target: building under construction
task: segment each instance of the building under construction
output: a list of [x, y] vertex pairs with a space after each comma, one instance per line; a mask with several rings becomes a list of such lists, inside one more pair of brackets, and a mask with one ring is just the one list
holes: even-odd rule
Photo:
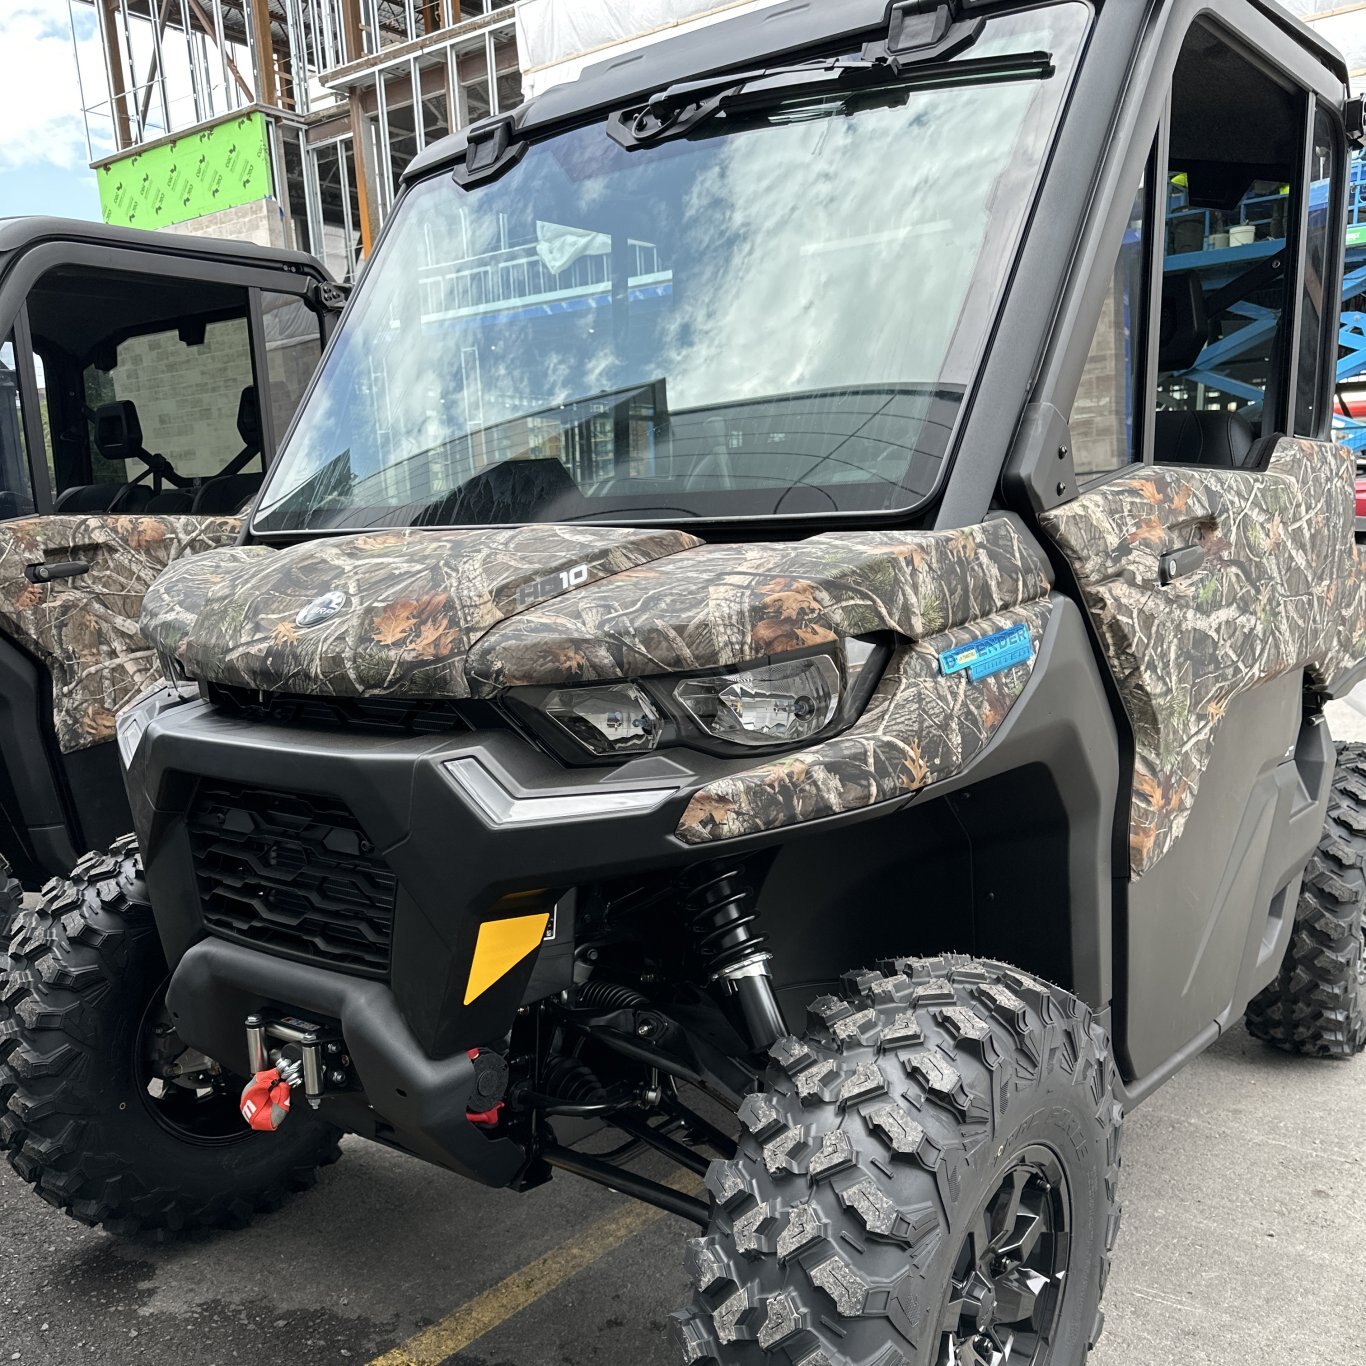
[[521, 100], [522, 90], [513, 6], [494, 0], [68, 0], [96, 10], [106, 88], [80, 91], [91, 149], [114, 148], [94, 161], [105, 220], [113, 223], [151, 228], [167, 227], [299, 247], [319, 255], [339, 278], [350, 276], [370, 246], [393, 199], [401, 170], [426, 143]]
[[180, 230], [297, 247], [321, 257], [338, 279], [352, 276], [393, 203], [402, 170], [427, 143], [521, 102], [523, 92], [572, 74], [599, 51], [651, 30], [712, 21], [723, 12], [772, 0], [434, 0], [67, 0], [73, 12], [95, 10], [103, 56], [103, 88], [81, 88], [81, 100], [105, 221], [115, 224]]

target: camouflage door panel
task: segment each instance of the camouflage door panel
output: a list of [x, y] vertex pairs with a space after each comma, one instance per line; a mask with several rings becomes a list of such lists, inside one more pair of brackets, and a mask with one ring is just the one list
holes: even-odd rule
[[[677, 836], [690, 845], [758, 833], [859, 809], [912, 794], [965, 768], [985, 747], [1027, 685], [1050, 614], [1049, 601], [1041, 599], [899, 648], [858, 724], [840, 736], [709, 785], [694, 794], [680, 822]], [[1029, 659], [975, 683], [965, 671], [944, 677], [939, 670], [939, 654], [988, 634], [1026, 625], [1036, 646]]]
[[[147, 597], [141, 625], [149, 640], [178, 659], [191, 678], [264, 690], [341, 696], [392, 695], [432, 698], [467, 698], [465, 659], [475, 640], [504, 617], [553, 596], [701, 544], [682, 532], [546, 525], [524, 527], [457, 530], [408, 529], [306, 542], [284, 549], [235, 547], [171, 570]], [[313, 623], [299, 615], [316, 603], [324, 610]]]
[[[158, 669], [155, 653], [140, 634], [138, 618], [145, 592], [171, 561], [224, 545], [237, 537], [242, 522], [235, 517], [154, 516], [51, 516], [0, 523], [0, 631], [48, 667], [52, 680], [54, 725], [61, 750], [70, 752], [113, 738], [115, 713], [147, 685]], [[73, 560], [89, 562], [90, 572], [44, 584], [29, 581], [25, 566]]]
[[[1340, 447], [1301, 439], [1281, 439], [1264, 472], [1153, 466], [1109, 483], [1041, 516], [1044, 526], [1071, 562], [1134, 727], [1135, 765], [1130, 824], [1131, 872], [1136, 878], [1152, 867], [1180, 836], [1194, 801], [1222, 717], [1236, 695], [1294, 670], [1307, 669], [1318, 682], [1328, 682], [1366, 653], [1366, 586], [1355, 546], [1352, 456]], [[1160, 587], [1158, 562], [1163, 553], [1199, 545], [1206, 555], [1202, 567]]]
[[1004, 518], [962, 530], [916, 533], [833, 533], [798, 542], [703, 546], [675, 559], [630, 571], [605, 584], [580, 590], [503, 622], [471, 651], [467, 669], [475, 693], [488, 695], [508, 686], [637, 677], [735, 665], [835, 641], [842, 637], [888, 632], [918, 641], [1048, 594], [1050, 574], [1048, 563], [1011, 520]]

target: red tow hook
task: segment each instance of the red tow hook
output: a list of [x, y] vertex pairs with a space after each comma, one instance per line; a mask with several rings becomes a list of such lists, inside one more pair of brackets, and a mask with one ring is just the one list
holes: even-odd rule
[[266, 1132], [278, 1130], [288, 1115], [292, 1088], [289, 1082], [283, 1079], [277, 1067], [257, 1072], [243, 1090], [240, 1103], [241, 1113], [252, 1129]]

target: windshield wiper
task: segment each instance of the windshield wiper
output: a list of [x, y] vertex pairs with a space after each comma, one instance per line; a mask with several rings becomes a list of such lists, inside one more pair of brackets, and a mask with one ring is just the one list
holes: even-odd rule
[[978, 82], [1025, 78], [1045, 79], [1055, 73], [1051, 52], [1035, 51], [959, 61], [939, 59], [912, 64], [890, 62], [886, 58], [848, 57], [744, 72], [672, 85], [651, 96], [645, 103], [612, 114], [606, 123], [609, 136], [628, 151], [685, 135], [717, 114], [767, 108], [802, 97], [878, 88], [913, 89], [928, 85], [959, 86]]

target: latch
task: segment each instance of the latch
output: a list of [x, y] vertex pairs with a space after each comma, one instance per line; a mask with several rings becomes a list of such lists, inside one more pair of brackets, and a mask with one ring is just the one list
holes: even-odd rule
[[1163, 553], [1159, 561], [1159, 583], [1165, 587], [1177, 579], [1195, 571], [1202, 567], [1206, 558], [1205, 548], [1198, 543]]

